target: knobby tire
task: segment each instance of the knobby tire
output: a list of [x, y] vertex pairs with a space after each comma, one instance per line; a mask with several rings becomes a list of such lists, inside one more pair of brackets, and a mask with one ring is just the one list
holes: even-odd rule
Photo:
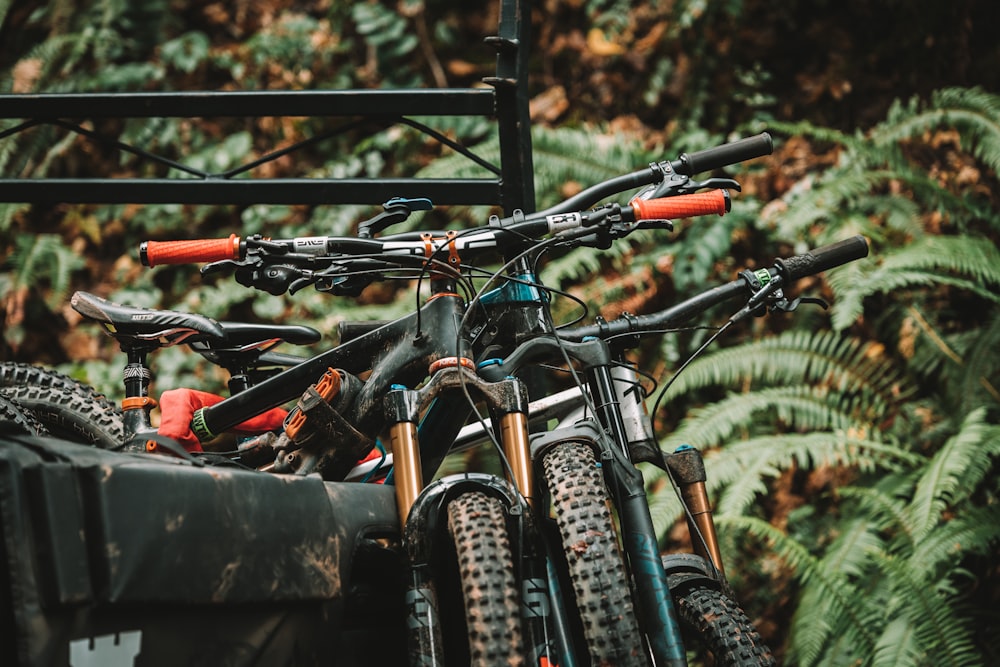
[[631, 598], [629, 578], [625, 568], [608, 505], [608, 494], [591, 446], [580, 442], [565, 442], [555, 446], [544, 455], [543, 468], [546, 484], [562, 540], [568, 572], [592, 666], [613, 665], [626, 667], [647, 665], [642, 640]]
[[19, 363], [3, 362], [0, 366], [0, 392], [16, 401], [23, 409], [32, 413], [38, 421], [42, 423], [52, 436], [105, 449], [120, 449], [126, 436], [120, 410], [104, 396], [92, 388], [55, 371]]
[[520, 596], [514, 572], [514, 562], [504, 512], [499, 501], [482, 493], [473, 492], [460, 495], [448, 505], [448, 527], [456, 550], [460, 582], [465, 611], [469, 650], [468, 664], [485, 667], [524, 665], [524, 650], [520, 622]]
[[702, 663], [719, 667], [755, 667], [774, 666], [776, 662], [770, 649], [766, 646], [746, 615], [737, 603], [720, 591], [704, 586], [699, 586], [681, 591], [673, 591], [674, 601], [677, 608], [686, 647], [690, 650], [700, 649], [708, 652], [708, 659]]
[[31, 412], [23, 409], [15, 399], [0, 394], [0, 433], [20, 433], [30, 435], [47, 435], [48, 433], [44, 426], [35, 418]]

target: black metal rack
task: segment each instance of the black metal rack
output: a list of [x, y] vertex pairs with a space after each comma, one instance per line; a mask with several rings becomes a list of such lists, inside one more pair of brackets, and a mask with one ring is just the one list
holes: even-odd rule
[[485, 40], [498, 50], [496, 76], [485, 79], [492, 88], [397, 90], [346, 90], [37, 94], [0, 95], [0, 117], [24, 121], [0, 134], [0, 140], [40, 124], [54, 124], [101, 141], [105, 139], [66, 119], [182, 117], [256, 117], [269, 116], [356, 117], [386, 126], [402, 122], [448, 144], [445, 138], [411, 116], [477, 116], [495, 118], [500, 147], [500, 165], [493, 165], [473, 156], [469, 157], [494, 174], [494, 178], [468, 179], [397, 178], [393, 179], [234, 178], [264, 161], [288, 152], [283, 150], [227, 173], [205, 173], [149, 154], [139, 148], [112, 141], [119, 149], [140, 154], [187, 173], [184, 178], [0, 178], [0, 202], [56, 203], [307, 204], [379, 204], [393, 197], [428, 197], [437, 204], [498, 205], [510, 214], [514, 209], [535, 210], [527, 84], [527, 58], [530, 24], [530, 0], [502, 0], [498, 34]]

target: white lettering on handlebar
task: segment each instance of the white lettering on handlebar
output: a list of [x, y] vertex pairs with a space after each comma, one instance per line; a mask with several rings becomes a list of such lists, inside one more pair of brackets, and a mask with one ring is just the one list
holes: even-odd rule
[[578, 212], [552, 215], [545, 217], [548, 224], [549, 232], [554, 234], [567, 229], [575, 229], [580, 227], [582, 223], [582, 215]]
[[300, 237], [293, 240], [293, 248], [294, 252], [315, 255], [325, 254], [327, 247], [327, 237]]

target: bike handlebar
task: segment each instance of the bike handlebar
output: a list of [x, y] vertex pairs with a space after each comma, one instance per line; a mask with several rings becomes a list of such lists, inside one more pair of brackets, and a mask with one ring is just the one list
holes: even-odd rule
[[[720, 285], [656, 313], [638, 316], [627, 314], [614, 320], [560, 330], [559, 337], [571, 341], [579, 341], [589, 337], [610, 338], [624, 335], [655, 331], [677, 326], [712, 307], [753, 293], [752, 287], [744, 278]], [[793, 257], [776, 260], [774, 266], [765, 269], [772, 279], [779, 277], [787, 283], [866, 257], [869, 251], [868, 241], [862, 236], [858, 235]]]
[[[497, 248], [507, 243], [521, 242], [522, 235], [533, 236], [588, 228], [606, 220], [608, 211], [599, 209], [589, 214], [558, 214], [517, 220], [513, 218], [497, 227], [485, 227], [449, 234], [442, 232], [433, 234], [388, 236], [377, 239], [361, 239], [354, 237], [301, 237], [283, 240], [267, 240], [251, 237], [242, 239], [234, 234], [227, 239], [210, 239], [175, 241], [145, 241], [140, 246], [140, 261], [147, 266], [244, 259], [251, 244], [264, 255], [271, 251], [279, 262], [289, 261], [291, 255], [315, 258], [337, 255], [336, 259], [346, 260], [352, 255], [370, 255], [380, 254], [422, 256], [449, 244], [461, 253]], [[723, 215], [731, 209], [728, 193], [722, 189], [705, 192], [648, 200], [634, 199], [631, 206], [616, 209], [626, 223], [714, 214]]]
[[859, 235], [789, 258], [776, 260], [775, 264], [782, 276], [788, 281], [792, 281], [830, 269], [867, 256], [869, 249], [868, 243], [864, 237]]
[[679, 174], [692, 175], [734, 164], [762, 156], [771, 154], [773, 150], [773, 142], [771, 136], [766, 132], [755, 136], [742, 139], [723, 145], [690, 153], [682, 154], [679, 159], [680, 165], [674, 167]]
[[[554, 231], [552, 216], [573, 213], [587, 209], [606, 197], [639, 187], [656, 183], [669, 176], [671, 170], [682, 175], [691, 175], [769, 154], [773, 151], [773, 141], [768, 133], [761, 134], [719, 146], [690, 153], [681, 154], [677, 160], [667, 163], [653, 163], [648, 168], [599, 183], [548, 209], [522, 217], [504, 219], [500, 225], [524, 233]], [[227, 239], [202, 239], [178, 241], [145, 241], [139, 246], [140, 262], [150, 267], [167, 264], [202, 263], [244, 259], [247, 250], [246, 241], [234, 234]], [[729, 210], [728, 195], [721, 190], [706, 193], [686, 194], [652, 200], [633, 199], [632, 205], [638, 220], [679, 218], [716, 213], [721, 215]], [[324, 236], [276, 242], [275, 248], [284, 247], [285, 251], [315, 255], [331, 251], [346, 254], [365, 254], [380, 251], [366, 239], [329, 238], [323, 245]], [[395, 237], [387, 236], [382, 241], [390, 241]], [[726, 197], [724, 210], [721, 200]]]

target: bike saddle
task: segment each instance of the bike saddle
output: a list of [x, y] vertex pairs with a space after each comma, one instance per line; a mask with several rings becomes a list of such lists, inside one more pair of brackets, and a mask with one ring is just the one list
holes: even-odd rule
[[110, 335], [116, 338], [125, 348], [131, 343], [135, 345], [151, 345], [161, 347], [212, 339], [224, 340], [227, 332], [217, 320], [199, 315], [174, 311], [133, 307], [117, 303], [86, 292], [76, 291], [70, 300], [71, 307], [83, 316], [101, 323]]
[[223, 328], [225, 336], [225, 341], [203, 341], [211, 348], [254, 346], [268, 341], [277, 340], [295, 345], [303, 345], [318, 342], [321, 338], [321, 333], [312, 327], [297, 325], [256, 324], [239, 322], [222, 321], [217, 323]]

